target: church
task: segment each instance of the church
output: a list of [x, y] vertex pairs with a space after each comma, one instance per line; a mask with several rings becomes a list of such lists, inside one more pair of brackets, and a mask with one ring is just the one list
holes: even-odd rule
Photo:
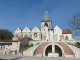
[[14, 31], [13, 36], [14, 34], [14, 38], [21, 38], [28, 37], [32, 40], [36, 40], [37, 42], [37, 40], [42, 41], [60, 41], [73, 40], [72, 34], [70, 29], [62, 29], [58, 26], [56, 25], [53, 29], [52, 22], [49, 16], [48, 11], [45, 11], [44, 15], [41, 21], [41, 28], [39, 28], [36, 26], [32, 29], [28, 29], [30, 28], [26, 27], [23, 29], [18, 28]]
[[28, 29], [30, 28], [26, 27], [23, 29], [18, 28], [14, 31], [13, 35], [15, 36], [11, 39], [13, 40], [9, 40], [5, 41], [7, 40], [0, 41], [0, 42], [2, 45], [1, 44], [1, 49], [0, 54], [9, 55], [11, 54], [14, 55], [14, 53], [18, 55], [20, 55], [22, 54], [18, 52], [22, 50], [25, 48], [27, 47], [25, 46], [31, 45], [33, 46], [23, 51], [21, 52], [23, 52], [22, 55], [25, 56], [36, 56], [43, 57], [41, 56], [46, 57], [55, 57], [60, 58], [58, 57], [67, 58], [80, 58], [80, 49], [74, 46], [73, 46], [77, 41], [74, 40], [72, 36], [71, 30], [69, 29], [62, 29], [58, 26], [56, 25], [53, 29], [52, 22], [49, 16], [48, 11], [45, 11], [44, 15], [41, 21], [41, 28], [39, 28], [36, 26], [32, 29]]

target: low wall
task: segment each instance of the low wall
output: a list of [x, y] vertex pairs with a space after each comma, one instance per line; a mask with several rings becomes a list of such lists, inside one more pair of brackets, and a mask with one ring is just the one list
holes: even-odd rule
[[29, 45], [33, 44], [34, 45], [40, 42], [36, 40], [29, 40], [29, 44], [28, 42]]
[[80, 49], [78, 48], [76, 48], [77, 52], [78, 52], [76, 57], [74, 58], [80, 58]]
[[75, 55], [65, 55], [65, 58], [75, 58]]

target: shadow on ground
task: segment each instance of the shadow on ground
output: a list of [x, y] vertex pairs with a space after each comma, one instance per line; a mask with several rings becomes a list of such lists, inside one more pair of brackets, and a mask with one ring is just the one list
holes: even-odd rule
[[0, 60], [16, 60], [21, 58], [23, 57], [17, 57], [19, 58], [8, 59], [4, 59], [0, 58]]

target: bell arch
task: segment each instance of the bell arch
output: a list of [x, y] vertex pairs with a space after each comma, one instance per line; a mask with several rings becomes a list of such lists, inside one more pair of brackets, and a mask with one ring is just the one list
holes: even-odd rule
[[48, 24], [46, 22], [44, 26], [47, 26], [48, 28]]

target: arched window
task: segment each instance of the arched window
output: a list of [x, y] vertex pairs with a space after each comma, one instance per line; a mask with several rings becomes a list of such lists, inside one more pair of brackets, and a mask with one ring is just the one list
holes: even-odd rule
[[17, 34], [14, 35], [15, 39], [16, 38], [20, 36]]
[[28, 37], [27, 33], [26, 35], [25, 33], [24, 37]]
[[46, 22], [45, 25], [46, 26], [48, 27], [48, 24]]
[[68, 36], [66, 34], [65, 39], [65, 40], [69, 40]]

